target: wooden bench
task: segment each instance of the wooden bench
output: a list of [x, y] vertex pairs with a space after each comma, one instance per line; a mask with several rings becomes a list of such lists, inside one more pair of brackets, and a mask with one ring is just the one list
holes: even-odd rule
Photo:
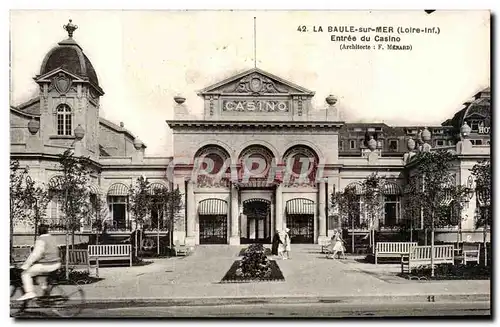
[[322, 239], [318, 242], [321, 247], [321, 253], [324, 254], [328, 252], [326, 250], [332, 241], [331, 239], [330, 239]]
[[98, 275], [99, 261], [108, 261], [125, 260], [129, 260], [130, 264], [130, 267], [132, 267], [132, 249], [130, 244], [111, 244], [107, 245], [88, 245], [88, 252], [89, 260], [96, 260], [96, 273]]
[[461, 258], [463, 264], [467, 264], [467, 262], [476, 262], [478, 265], [480, 262], [480, 254], [481, 244], [468, 244], [464, 243], [463, 246], [460, 257], [458, 258]]
[[185, 256], [191, 254], [191, 249], [190, 247], [185, 245], [181, 245], [179, 240], [176, 240], [174, 246], [173, 251], [174, 249], [174, 255], [177, 256]]
[[[422, 265], [427, 265], [431, 264], [431, 246], [415, 246], [410, 249], [409, 253], [401, 255], [401, 273], [411, 273], [412, 268]], [[434, 245], [434, 264], [450, 263], [454, 264], [454, 245]]]
[[399, 258], [402, 254], [407, 254], [410, 252], [410, 248], [418, 245], [418, 242], [376, 242], [375, 257], [375, 262], [376, 266], [378, 257], [395, 257]]
[[[89, 254], [88, 250], [82, 249], [77, 249], [73, 250], [69, 250], [69, 261], [68, 263], [70, 268], [83, 268], [90, 274], [91, 267], [89, 258]], [[66, 251], [61, 251], [62, 266], [64, 267], [66, 263]], [[97, 266], [96, 268], [96, 275], [97, 273]]]

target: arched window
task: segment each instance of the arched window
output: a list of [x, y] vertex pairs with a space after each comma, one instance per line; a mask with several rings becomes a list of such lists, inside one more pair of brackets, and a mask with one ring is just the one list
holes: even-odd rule
[[72, 117], [71, 110], [69, 106], [65, 104], [62, 104], [57, 107], [57, 135], [72, 135]]

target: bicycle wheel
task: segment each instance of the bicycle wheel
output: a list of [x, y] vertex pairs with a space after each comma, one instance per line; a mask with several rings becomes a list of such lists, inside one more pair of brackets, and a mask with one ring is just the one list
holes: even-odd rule
[[18, 298], [24, 294], [23, 288], [15, 285], [10, 285], [10, 315], [11, 317], [15, 317], [24, 312], [27, 306], [27, 301], [17, 301]]
[[51, 290], [48, 300], [51, 303], [52, 311], [56, 314], [61, 317], [68, 318], [73, 317], [77, 315], [83, 310], [83, 306], [85, 302], [84, 291], [75, 282], [66, 281], [64, 285], [54, 285]]

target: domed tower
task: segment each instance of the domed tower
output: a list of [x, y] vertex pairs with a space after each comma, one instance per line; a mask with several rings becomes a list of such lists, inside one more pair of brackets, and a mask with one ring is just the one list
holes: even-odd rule
[[99, 84], [96, 72], [90, 61], [81, 48], [73, 38], [73, 32], [78, 28], [70, 19], [68, 24], [63, 26], [69, 37], [59, 43], [47, 53], [41, 65], [40, 74], [34, 78], [40, 87], [40, 101], [41, 123], [44, 127], [40, 129], [41, 136], [45, 145], [52, 145], [68, 147], [79, 144], [79, 154], [87, 156], [96, 161], [99, 155], [98, 135], [99, 129], [99, 108], [100, 98], [104, 93]]

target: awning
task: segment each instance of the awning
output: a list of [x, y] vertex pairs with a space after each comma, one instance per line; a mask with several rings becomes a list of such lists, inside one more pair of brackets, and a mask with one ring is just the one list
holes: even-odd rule
[[217, 199], [208, 199], [199, 202], [198, 211], [199, 215], [227, 215], [228, 209], [227, 202], [223, 200]]
[[168, 188], [164, 184], [157, 182], [150, 184], [150, 194], [153, 195], [162, 190], [167, 190]]
[[383, 186], [383, 194], [386, 195], [399, 195], [401, 194], [401, 190], [399, 186], [395, 183], [390, 182], [386, 182]]
[[107, 193], [108, 196], [128, 196], [128, 190], [129, 190], [127, 186], [121, 183], [116, 183], [112, 185], [111, 185]]
[[360, 183], [354, 182], [355, 183], [351, 183], [344, 188], [347, 189], [354, 189], [356, 195], [360, 195], [364, 194], [364, 191], [362, 185]]
[[93, 194], [100, 194], [100, 191], [98, 186], [92, 183], [89, 186], [90, 193]]
[[314, 201], [306, 199], [304, 199], [298, 198], [300, 199], [295, 199], [289, 200], [286, 204], [286, 208], [287, 214], [308, 215], [314, 215], [315, 209], [316, 207]]

